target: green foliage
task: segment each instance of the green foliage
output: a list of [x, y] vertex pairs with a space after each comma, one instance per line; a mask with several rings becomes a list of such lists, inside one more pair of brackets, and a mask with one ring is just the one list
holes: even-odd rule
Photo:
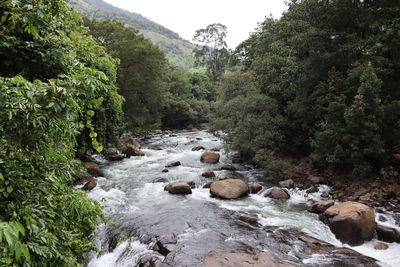
[[205, 29], [200, 29], [196, 31], [193, 41], [196, 43], [196, 47], [193, 51], [196, 60], [195, 62], [196, 66], [202, 66], [207, 68], [207, 72], [212, 80], [216, 81], [220, 78], [224, 71], [229, 58], [229, 51], [228, 51], [225, 39], [227, 34], [227, 30], [226, 26], [218, 23], [208, 25]]
[[102, 144], [113, 142], [119, 131], [117, 126], [121, 119], [121, 110], [122, 98], [117, 93], [116, 84], [116, 62], [92, 38], [87, 35], [80, 16], [63, 1], [36, 0], [33, 4], [28, 1], [3, 1], [0, 5], [1, 22], [0, 27], [0, 213], [0, 266], [78, 266], [83, 260], [85, 253], [95, 248], [91, 242], [91, 234], [94, 230], [102, 213], [100, 205], [94, 201], [87, 199], [86, 193], [74, 190], [68, 186], [73, 180], [72, 174], [76, 172], [80, 164], [73, 159], [77, 146], [102, 150]]
[[86, 23], [89, 27], [91, 33], [96, 40], [107, 48], [110, 53], [120, 60], [117, 81], [120, 89], [120, 93], [124, 96], [125, 100], [123, 107], [125, 115], [125, 120], [130, 130], [139, 129], [148, 129], [160, 127], [161, 121], [161, 114], [163, 98], [166, 88], [164, 83], [167, 70], [167, 62], [165, 58], [165, 54], [156, 46], [132, 28], [126, 27], [121, 23], [116, 21], [103, 21], [87, 20]]
[[[357, 174], [378, 173], [381, 168], [400, 168], [400, 162], [395, 155], [399, 154], [400, 121], [399, 104], [400, 96], [399, 92], [400, 80], [397, 74], [400, 70], [399, 52], [400, 28], [400, 7], [396, 1], [343, 1], [293, 0], [288, 3], [288, 9], [279, 20], [267, 18], [250, 38], [237, 47], [230, 60], [230, 66], [242, 66], [242, 72], [253, 75], [254, 86], [260, 93], [273, 99], [279, 107], [278, 114], [284, 118], [285, 124], [278, 132], [283, 138], [276, 143], [276, 148], [272, 148], [275, 154], [305, 157], [310, 155], [316, 164], [322, 168], [334, 171], [352, 171]], [[237, 81], [232, 80], [223, 81], [221, 95], [221, 103], [230, 101], [234, 96], [246, 96], [248, 90], [241, 90], [247, 87], [238, 77]], [[236, 135], [243, 143], [249, 143], [249, 136], [241, 136], [244, 126], [238, 126], [236, 131], [230, 131], [232, 141]], [[235, 121], [232, 116], [226, 113], [227, 119]], [[275, 131], [272, 123], [268, 131]], [[243, 114], [244, 119], [249, 114]]]

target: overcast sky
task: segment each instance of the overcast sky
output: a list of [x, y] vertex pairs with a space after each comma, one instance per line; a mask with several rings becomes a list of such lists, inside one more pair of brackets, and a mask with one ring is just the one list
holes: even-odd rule
[[185, 39], [191, 41], [196, 30], [203, 28], [212, 23], [221, 23], [227, 26], [228, 30], [227, 43], [230, 48], [235, 48], [238, 44], [246, 39], [253, 30], [257, 27], [257, 23], [263, 21], [265, 17], [271, 14], [275, 18], [279, 18], [281, 14], [286, 8], [283, 0], [249, 0], [245, 1], [241, 0], [202, 0], [198, 1], [182, 0], [104, 0], [116, 6], [134, 12], [138, 13], [176, 32]]

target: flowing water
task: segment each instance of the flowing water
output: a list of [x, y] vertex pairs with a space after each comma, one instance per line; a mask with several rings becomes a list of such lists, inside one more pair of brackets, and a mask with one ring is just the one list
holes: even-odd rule
[[[212, 180], [200, 176], [204, 171], [217, 170], [225, 163], [230, 163], [229, 156], [224, 152], [222, 141], [205, 131], [193, 132], [182, 131], [172, 135], [155, 135], [143, 143], [142, 150], [147, 155], [143, 157], [134, 157], [111, 163], [103, 161], [106, 178], [98, 178], [98, 186], [88, 194], [91, 198], [101, 201], [105, 208], [105, 213], [109, 223], [101, 225], [96, 232], [95, 241], [100, 249], [98, 253], [90, 253], [88, 267], [167, 266], [201, 266], [204, 257], [211, 251], [230, 251], [252, 253], [263, 251], [271, 251], [285, 262], [300, 266], [367, 266], [366, 257], [311, 253], [306, 249], [299, 236], [303, 233], [340, 247], [346, 246], [337, 240], [326, 225], [319, 221], [318, 216], [305, 211], [312, 200], [320, 200], [320, 194], [330, 189], [326, 186], [320, 186], [319, 192], [310, 194], [294, 189], [290, 190], [291, 198], [286, 202], [275, 201], [257, 194], [238, 200], [221, 200], [210, 197], [209, 189], [203, 189], [202, 185]], [[351, 249], [379, 260], [381, 266], [400, 266], [400, 244], [389, 244], [389, 249], [381, 251], [375, 250], [372, 241]], [[254, 169], [250, 166], [235, 164], [237, 171], [216, 171], [216, 179], [224, 177], [236, 177], [248, 182], [261, 182], [269, 186], [273, 183], [259, 170]], [[157, 178], [163, 178], [169, 181], [194, 181], [197, 186], [191, 195], [172, 195], [162, 190], [167, 183], [154, 183]], [[208, 150], [220, 151], [221, 157], [219, 164], [204, 164], [199, 161], [202, 151], [190, 151], [195, 146], [203, 146]], [[169, 168], [169, 172], [163, 173], [164, 165], [176, 161], [181, 161], [181, 166]], [[392, 219], [385, 224], [397, 227]]]

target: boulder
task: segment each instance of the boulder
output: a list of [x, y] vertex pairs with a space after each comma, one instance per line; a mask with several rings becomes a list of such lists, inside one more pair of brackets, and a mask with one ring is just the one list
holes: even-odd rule
[[174, 162], [170, 163], [165, 166], [167, 168], [179, 166], [181, 165], [181, 162], [179, 161]]
[[309, 210], [310, 212], [319, 214], [324, 212], [324, 211], [335, 204], [334, 200], [329, 200], [325, 201], [320, 201], [313, 203]]
[[145, 154], [138, 148], [130, 144], [129, 143], [123, 151], [122, 151], [128, 158], [132, 156], [144, 156]]
[[241, 197], [246, 196], [249, 194], [249, 189], [247, 185], [242, 180], [238, 179], [223, 179], [225, 180], [221, 180], [213, 182], [210, 187], [210, 192], [212, 196], [223, 199], [236, 199]]
[[201, 157], [200, 161], [204, 163], [218, 163], [220, 158], [220, 154], [211, 152], [206, 152], [202, 154]]
[[96, 179], [92, 177], [93, 178], [89, 180], [82, 188], [83, 190], [88, 191], [92, 190], [93, 189], [97, 186], [97, 181]]
[[312, 181], [310, 182], [317, 184], [326, 182], [324, 181], [326, 180], [322, 177], [318, 176], [311, 176], [307, 178], [309, 179], [307, 180]]
[[291, 179], [286, 179], [288, 180], [280, 181], [279, 183], [280, 187], [285, 188], [292, 188], [294, 185], [294, 181]]
[[154, 178], [156, 179], [152, 180], [152, 183], [165, 183], [170, 181], [166, 178], [161, 177], [157, 177], [159, 178]]
[[119, 147], [121, 150], [123, 154], [125, 154], [128, 158], [132, 156], [144, 156], [144, 153], [140, 150], [141, 146], [138, 140], [130, 135], [128, 134], [123, 134], [119, 141]]
[[375, 242], [374, 245], [374, 249], [379, 250], [385, 250], [389, 248], [390, 247], [386, 244], [381, 242]]
[[96, 177], [96, 176], [100, 176], [104, 177], [105, 176], [103, 171], [101, 169], [97, 163], [93, 162], [83, 162], [83, 166], [87, 169], [88, 173]]
[[163, 134], [163, 131], [159, 129], [155, 130], [152, 132], [155, 134]]
[[281, 263], [279, 259], [275, 255], [270, 252], [262, 252], [255, 255], [244, 253], [239, 253], [220, 251], [211, 251], [206, 257], [202, 266], [203, 267], [250, 267], [294, 267], [293, 265]]
[[209, 178], [214, 178], [216, 176], [214, 172], [212, 171], [209, 171], [202, 173], [202, 177]]
[[361, 203], [354, 202], [348, 201], [350, 202], [345, 202], [338, 205], [332, 206], [320, 215], [320, 219], [329, 226], [331, 230], [340, 241], [353, 245], [359, 245], [367, 240], [371, 240], [374, 234], [376, 226], [375, 217], [375, 213], [373, 209]]
[[171, 183], [166, 186], [165, 186], [164, 190], [167, 191], [172, 194], [181, 194], [183, 195], [188, 194], [192, 194], [191, 186], [188, 183], [184, 182], [174, 182], [176, 183]]
[[264, 196], [267, 197], [275, 199], [289, 199], [290, 197], [289, 193], [284, 189], [276, 187], [272, 187], [274, 188], [268, 188], [270, 189], [266, 190]]
[[169, 170], [167, 169], [163, 169], [162, 172], [165, 173], [169, 172]]
[[250, 188], [251, 188], [251, 193], [254, 194], [255, 194], [262, 190], [263, 186], [261, 184], [257, 183], [253, 183]]
[[238, 169], [232, 165], [228, 164], [226, 164], [222, 166], [221, 169], [222, 170], [235, 171]]
[[400, 243], [400, 232], [397, 230], [396, 229], [380, 225], [378, 225], [376, 229], [377, 235], [378, 240], [379, 240], [391, 243], [395, 242]]
[[201, 146], [196, 146], [192, 148], [192, 151], [196, 151], [205, 150], [205, 147]]

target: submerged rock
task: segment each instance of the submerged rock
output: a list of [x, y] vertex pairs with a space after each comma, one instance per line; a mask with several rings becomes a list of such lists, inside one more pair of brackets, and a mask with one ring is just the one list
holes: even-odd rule
[[172, 194], [181, 194], [183, 195], [188, 194], [192, 194], [191, 186], [186, 182], [174, 182], [176, 183], [167, 184], [169, 185], [165, 186], [164, 190], [167, 191]]
[[244, 253], [238, 253], [222, 251], [211, 251], [206, 257], [204, 261], [203, 267], [295, 267], [290, 264], [282, 264], [280, 260], [276, 256], [270, 252], [262, 252], [255, 255]]
[[272, 187], [274, 188], [268, 188], [270, 189], [266, 190], [264, 196], [267, 197], [275, 199], [281, 199], [285, 200], [290, 198], [290, 194], [284, 189], [276, 187]]
[[228, 164], [226, 164], [222, 166], [221, 169], [222, 170], [235, 171], [238, 169], [232, 165]]
[[213, 182], [210, 187], [210, 192], [212, 196], [223, 199], [236, 199], [241, 197], [246, 196], [249, 194], [249, 189], [247, 185], [242, 180], [238, 179], [223, 179], [225, 180], [221, 180]]
[[379, 250], [385, 250], [389, 248], [390, 247], [386, 244], [381, 242], [375, 242], [374, 245], [374, 249]]
[[201, 157], [200, 161], [204, 163], [218, 163], [220, 158], [220, 154], [211, 152], [206, 152], [202, 154]]
[[170, 163], [165, 166], [167, 168], [180, 166], [181, 164], [181, 162], [179, 161], [174, 162]]
[[212, 171], [209, 171], [202, 173], [202, 177], [209, 178], [211, 178], [216, 177], [215, 173]]
[[197, 147], [193, 147], [192, 150], [192, 151], [196, 151], [205, 150], [205, 147], [201, 146], [195, 146]]
[[254, 194], [255, 194], [262, 190], [263, 186], [261, 184], [257, 183], [253, 183], [250, 188], [251, 188], [251, 193]]
[[90, 191], [96, 187], [97, 185], [97, 181], [96, 179], [92, 177], [93, 178], [89, 180], [82, 188], [82, 189], [86, 191]]
[[359, 245], [368, 240], [371, 240], [374, 234], [376, 226], [375, 217], [375, 213], [373, 209], [363, 204], [355, 202], [345, 202], [338, 205], [328, 208], [324, 213], [320, 215], [320, 219], [329, 226], [331, 230], [340, 241], [353, 245]]

